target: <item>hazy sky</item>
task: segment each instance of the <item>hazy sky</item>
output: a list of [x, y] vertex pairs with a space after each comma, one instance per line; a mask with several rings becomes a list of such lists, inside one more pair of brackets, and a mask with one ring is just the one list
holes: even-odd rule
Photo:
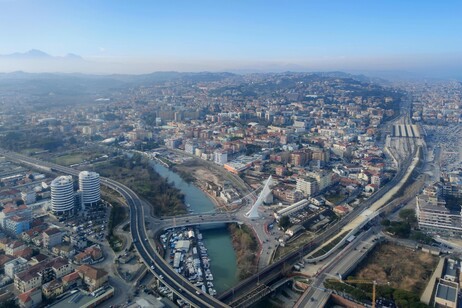
[[120, 69], [129, 62], [134, 70], [148, 68], [188, 70], [213, 69], [269, 69], [273, 68], [350, 69], [372, 69], [376, 70], [397, 69], [425, 70], [432, 69], [442, 70], [449, 69], [462, 59], [462, 1], [374, 0], [363, 1], [349, 0], [290, 1], [214, 0], [209, 1], [191, 0], [178, 1], [78, 0], [30, 0], [0, 0], [0, 55], [36, 48], [53, 55], [75, 53], [92, 62], [118, 63]]

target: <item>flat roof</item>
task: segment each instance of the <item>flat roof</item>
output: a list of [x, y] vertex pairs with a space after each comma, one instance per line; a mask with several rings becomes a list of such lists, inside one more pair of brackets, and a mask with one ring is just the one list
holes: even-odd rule
[[108, 286], [104, 293], [101, 294], [97, 297], [92, 296], [88, 294], [88, 296], [81, 291], [76, 292], [73, 294], [69, 294], [63, 298], [59, 301], [50, 305], [49, 307], [58, 308], [74, 308], [87, 307], [108, 295], [114, 292], [114, 288], [112, 286]]
[[448, 301], [455, 302], [456, 302], [457, 298], [457, 289], [447, 284], [443, 284], [442, 282], [439, 282], [437, 286], [437, 288], [436, 297], [444, 299]]
[[453, 277], [457, 277], [457, 268], [458, 266], [456, 262], [452, 263], [453, 262], [448, 261], [446, 265], [445, 272], [444, 270], [444, 275], [452, 276]]

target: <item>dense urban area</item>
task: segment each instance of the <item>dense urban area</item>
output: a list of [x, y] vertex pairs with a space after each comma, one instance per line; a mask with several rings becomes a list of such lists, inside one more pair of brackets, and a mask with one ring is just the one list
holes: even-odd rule
[[457, 307], [461, 306], [462, 201], [462, 82], [453, 81], [393, 81], [343, 73], [269, 73], [239, 75], [230, 73], [178, 73], [170, 72], [136, 75], [31, 74], [18, 72], [0, 75], [0, 307], [272, 307]]

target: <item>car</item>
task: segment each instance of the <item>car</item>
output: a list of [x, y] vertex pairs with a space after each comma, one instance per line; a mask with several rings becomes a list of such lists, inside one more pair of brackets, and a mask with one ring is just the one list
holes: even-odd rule
[[154, 270], [154, 266], [152, 264], [150, 268], [153, 270]]
[[163, 279], [164, 278], [163, 275], [159, 275], [159, 279]]
[[148, 241], [148, 238], [145, 238], [145, 241]]
[[180, 287], [178, 290], [181, 294], [183, 291]]
[[196, 289], [196, 294], [199, 295], [201, 295], [201, 292], [197, 290]]

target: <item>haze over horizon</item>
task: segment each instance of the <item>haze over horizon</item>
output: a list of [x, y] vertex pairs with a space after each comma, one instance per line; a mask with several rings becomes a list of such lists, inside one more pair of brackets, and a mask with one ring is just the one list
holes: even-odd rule
[[[233, 72], [304, 71], [339, 70], [349, 72], [385, 74], [403, 72], [413, 76], [432, 77], [462, 78], [462, 42], [459, 38], [462, 26], [458, 21], [462, 6], [459, 1], [447, 1], [442, 5], [436, 2], [423, 1], [418, 4], [399, 1], [294, 1], [289, 4], [273, 1], [235, 1], [231, 3], [219, 3], [215, 1], [153, 3], [149, 1], [132, 3], [105, 1], [35, 1], [26, 0], [12, 1], [2, 0], [0, 4], [0, 36], [4, 38], [0, 47], [0, 72], [24, 71], [29, 72], [71, 72], [104, 74], [113, 73], [137, 74], [158, 71], [229, 71]], [[13, 57], [8, 55], [25, 52], [35, 48], [52, 56]]]

